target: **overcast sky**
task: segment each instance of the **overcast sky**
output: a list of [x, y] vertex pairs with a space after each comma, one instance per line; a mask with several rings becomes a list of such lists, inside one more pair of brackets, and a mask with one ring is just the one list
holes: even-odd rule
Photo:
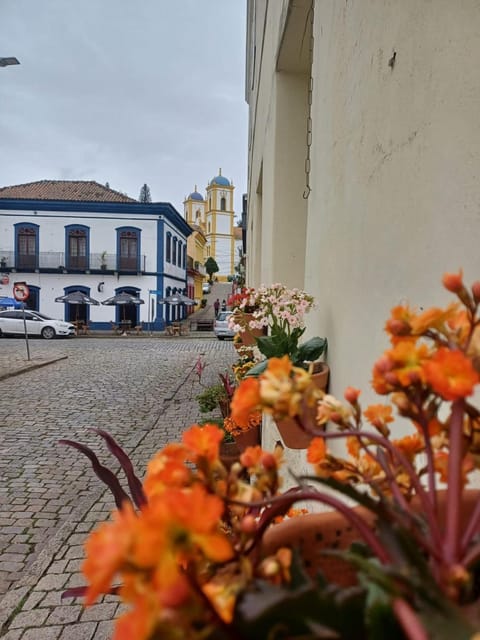
[[246, 191], [247, 107], [244, 97], [245, 24], [245, 0], [56, 0], [0, 0], [0, 56], [16, 56], [22, 64], [0, 69], [0, 187], [45, 179], [95, 180], [137, 198], [143, 183], [150, 185], [153, 201], [168, 201], [183, 213], [183, 198], [197, 185], [201, 194], [221, 166], [223, 175], [234, 181], [237, 215], [241, 209], [241, 194]]

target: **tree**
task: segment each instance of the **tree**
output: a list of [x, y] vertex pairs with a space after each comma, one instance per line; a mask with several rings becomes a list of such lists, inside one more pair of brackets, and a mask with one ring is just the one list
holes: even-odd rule
[[206, 261], [204, 266], [205, 266], [210, 282], [212, 281], [212, 275], [220, 270], [217, 263], [213, 257], [209, 257]]
[[150, 190], [149, 186], [145, 183], [141, 188], [139, 197], [139, 201], [142, 203], [150, 203], [152, 202]]

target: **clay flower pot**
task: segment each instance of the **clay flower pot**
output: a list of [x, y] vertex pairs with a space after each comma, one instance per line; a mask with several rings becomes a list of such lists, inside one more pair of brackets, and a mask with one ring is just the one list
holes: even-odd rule
[[[263, 329], [248, 329], [244, 331], [239, 332], [238, 336], [234, 342], [234, 345], [237, 350], [242, 347], [247, 346], [255, 346], [256, 342], [255, 338], [266, 334], [267, 328]], [[246, 313], [236, 312], [235, 322], [242, 324], [247, 324], [255, 317], [250, 313]]]
[[260, 424], [254, 427], [237, 435], [234, 435], [235, 442], [240, 452], [243, 452], [247, 447], [251, 446], [255, 446], [260, 444]]
[[[347, 562], [340, 557], [325, 555], [321, 551], [328, 549], [347, 550], [353, 542], [361, 539], [360, 535], [345, 517], [336, 511], [329, 511], [294, 517], [273, 525], [265, 533], [262, 543], [262, 554], [270, 555], [283, 546], [298, 549], [306, 570], [314, 578], [319, 570], [323, 572], [327, 580], [345, 587], [357, 584], [356, 570]], [[461, 508], [462, 531], [480, 498], [480, 491], [475, 489], [464, 490]], [[437, 493], [439, 523], [443, 526], [447, 516], [447, 492], [440, 489]], [[351, 509], [374, 529], [376, 517], [364, 507], [355, 507]], [[419, 500], [415, 496], [411, 504], [412, 512], [422, 514], [422, 507]]]
[[226, 469], [230, 469], [233, 464], [239, 460], [240, 452], [236, 442], [228, 442], [222, 441], [220, 444], [220, 449], [219, 456], [222, 463]]
[[[308, 447], [313, 437], [312, 434], [302, 429], [296, 420], [290, 416], [282, 419], [276, 420], [277, 427], [282, 437], [283, 442], [286, 447], [293, 449], [303, 449]], [[320, 362], [315, 364], [316, 372], [312, 374], [312, 380], [317, 388], [326, 391], [328, 385], [330, 369], [326, 363]], [[316, 414], [316, 406], [305, 410], [309, 420], [314, 421]]]

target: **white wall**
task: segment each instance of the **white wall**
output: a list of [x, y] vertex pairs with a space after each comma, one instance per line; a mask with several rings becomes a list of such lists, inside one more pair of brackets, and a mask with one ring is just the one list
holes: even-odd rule
[[[286, 73], [276, 71], [277, 54], [285, 45], [282, 39], [287, 2], [270, 3], [263, 44], [262, 1], [256, 2], [256, 76], [247, 80], [251, 118], [250, 131], [247, 279], [254, 285], [282, 280], [314, 294], [319, 308], [309, 316], [308, 335], [328, 336], [332, 391], [339, 395], [349, 383], [364, 389], [363, 402], [374, 397], [368, 391], [371, 366], [387, 343], [382, 329], [390, 308], [403, 300], [424, 307], [446, 302], [440, 283], [442, 273], [464, 267], [468, 282], [480, 277], [480, 256], [478, 252], [480, 137], [480, 83], [476, 63], [480, 55], [480, 8], [476, 0], [436, 0], [364, 0], [360, 2], [315, 2], [311, 169], [312, 190], [306, 204], [299, 189], [305, 158], [301, 151], [304, 84], [300, 73], [289, 85], [297, 99], [281, 88]], [[284, 157], [290, 138], [293, 155], [288, 177]], [[284, 197], [290, 211], [289, 220], [282, 209]], [[280, 121], [287, 127], [284, 137], [279, 137]], [[282, 192], [279, 180], [283, 174], [285, 187]], [[396, 50], [395, 63], [388, 65]], [[294, 265], [288, 274], [285, 265]]]

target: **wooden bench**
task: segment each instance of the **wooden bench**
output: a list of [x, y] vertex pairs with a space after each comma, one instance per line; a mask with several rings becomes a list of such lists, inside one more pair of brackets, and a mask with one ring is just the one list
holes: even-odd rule
[[213, 331], [214, 324], [214, 320], [197, 320], [196, 323], [196, 331]]

